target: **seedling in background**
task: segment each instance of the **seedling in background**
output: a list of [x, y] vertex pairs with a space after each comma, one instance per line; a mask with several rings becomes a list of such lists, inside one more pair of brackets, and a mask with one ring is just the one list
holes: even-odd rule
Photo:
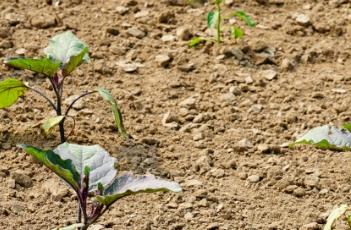
[[61, 143], [65, 142], [67, 138], [64, 124], [67, 118], [73, 118], [68, 114], [76, 102], [82, 98], [92, 94], [99, 93], [111, 106], [114, 116], [115, 124], [119, 133], [124, 137], [129, 137], [124, 127], [121, 113], [115, 100], [109, 91], [101, 88], [83, 93], [79, 96], [63, 111], [63, 92], [65, 79], [70, 76], [73, 71], [80, 65], [89, 61], [89, 51], [87, 45], [78, 39], [73, 33], [68, 31], [53, 37], [50, 41], [48, 47], [43, 50], [47, 57], [39, 58], [26, 58], [22, 57], [14, 58], [9, 58], [4, 62], [8, 65], [16, 68], [29, 70], [46, 76], [49, 80], [55, 95], [55, 100], [51, 99], [46, 93], [25, 83], [20, 80], [14, 78], [10, 78], [0, 81], [0, 110], [9, 107], [15, 103], [27, 90], [31, 90], [46, 100], [56, 113], [56, 117], [50, 117], [43, 123], [42, 127], [45, 132], [50, 132], [55, 126], [59, 126]]
[[139, 193], [150, 193], [162, 191], [182, 192], [178, 183], [159, 179], [152, 175], [136, 176], [129, 173], [122, 175], [117, 175], [117, 171], [115, 168], [116, 159], [110, 156], [104, 149], [97, 145], [91, 146], [85, 146], [65, 143], [60, 145], [55, 150], [42, 150], [32, 146], [24, 145], [19, 146], [36, 159], [50, 169], [64, 181], [75, 193], [79, 202], [80, 211], [77, 220], [77, 224], [60, 229], [77, 229], [85, 230], [99, 219], [115, 202], [124, 197]]
[[[215, 34], [215, 40], [218, 44], [222, 42], [222, 27], [227, 27], [222, 25], [222, 20], [223, 22], [221, 5], [224, 0], [215, 0], [214, 2], [216, 9], [215, 11], [210, 11], [207, 16], [207, 25], [210, 30]], [[251, 16], [249, 16], [245, 11], [239, 10], [229, 15], [229, 17], [234, 17], [239, 20], [243, 21], [248, 27], [252, 28], [256, 26], [256, 23]], [[238, 25], [230, 26], [230, 31], [231, 37], [235, 39], [239, 39], [244, 37], [245, 33], [244, 29]], [[194, 37], [189, 41], [188, 45], [190, 48], [195, 47], [203, 42], [210, 40], [203, 37]]]

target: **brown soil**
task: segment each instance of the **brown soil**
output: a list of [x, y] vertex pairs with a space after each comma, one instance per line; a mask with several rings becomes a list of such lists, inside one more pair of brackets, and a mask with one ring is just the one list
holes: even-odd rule
[[[75, 111], [77, 126], [69, 142], [101, 145], [119, 159], [121, 171], [130, 170], [140, 174], [148, 172], [177, 181], [182, 185], [184, 192], [179, 194], [143, 194], [126, 198], [114, 206], [99, 222], [106, 229], [270, 229], [321, 229], [330, 210], [337, 205], [351, 202], [350, 192], [351, 186], [351, 152], [340, 153], [304, 147], [295, 149], [281, 148], [281, 144], [294, 140], [296, 135], [309, 128], [330, 123], [338, 125], [350, 120], [350, 60], [351, 2], [347, 0], [235, 1], [234, 5], [224, 7], [226, 14], [237, 8], [247, 10], [259, 23], [255, 29], [248, 30], [245, 38], [237, 43], [227, 36], [222, 45], [210, 44], [191, 50], [175, 32], [185, 25], [192, 34], [206, 35], [205, 13], [213, 7], [207, 4], [197, 8], [181, 5], [182, 1], [132, 0], [64, 0], [62, 5], [54, 7], [41, 0], [1, 0], [0, 5], [0, 56], [7, 57], [26, 50], [25, 56], [37, 56], [47, 44], [48, 39], [61, 31], [72, 30], [91, 47], [91, 63], [80, 67], [67, 82], [66, 96], [76, 95], [85, 90], [102, 86], [110, 89], [118, 100], [123, 111], [126, 127], [136, 140], [132, 142], [124, 141], [116, 134], [109, 108], [97, 97], [86, 99], [83, 109]], [[59, 143], [57, 133], [46, 138], [41, 134], [38, 124], [51, 113], [46, 103], [32, 93], [28, 93], [18, 104], [0, 112], [0, 229], [50, 229], [75, 222], [76, 204], [73, 193], [64, 191], [62, 196], [54, 196], [44, 188], [48, 181], [57, 185], [58, 179], [16, 147], [17, 142], [49, 148]], [[0, 80], [12, 75], [47, 89], [49, 85], [44, 77], [21, 71], [13, 71], [1, 65]], [[29, 184], [13, 183], [13, 172], [30, 176]], [[123, 62], [139, 66], [135, 73], [124, 73]], [[171, 57], [170, 63], [157, 63], [156, 56], [162, 54]], [[299, 13], [309, 17], [309, 22], [298, 22]], [[140, 30], [135, 38], [128, 32], [131, 28]], [[341, 221], [335, 229], [348, 229]], [[124, 15], [121, 6], [129, 8]], [[164, 35], [174, 35], [166, 41]]]

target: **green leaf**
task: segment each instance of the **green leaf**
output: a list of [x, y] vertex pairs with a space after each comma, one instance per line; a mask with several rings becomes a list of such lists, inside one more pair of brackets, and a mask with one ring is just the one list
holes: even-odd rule
[[344, 204], [338, 207], [333, 210], [332, 211], [327, 219], [327, 222], [323, 229], [324, 230], [332, 230], [332, 226], [335, 221], [339, 218], [347, 211], [348, 207], [348, 205]]
[[128, 138], [129, 136], [127, 133], [123, 124], [123, 119], [122, 114], [120, 110], [116, 101], [108, 90], [100, 88], [98, 91], [102, 98], [106, 101], [111, 105], [111, 109], [113, 113], [116, 127], [118, 131], [123, 137]]
[[347, 124], [343, 124], [342, 127], [342, 128], [347, 130], [347, 131], [351, 132], [351, 123], [345, 123]]
[[43, 126], [41, 126], [45, 133], [48, 134], [49, 134], [54, 127], [60, 124], [60, 123], [64, 118], [64, 116], [54, 116], [56, 117], [51, 117], [46, 120], [42, 125]]
[[18, 98], [24, 94], [27, 89], [27, 86], [21, 81], [13, 78], [9, 78], [0, 82], [0, 109], [6, 108], [11, 106], [12, 105], [17, 102]]
[[113, 182], [115, 177], [116, 177], [117, 171], [115, 168], [116, 159], [110, 156], [108, 152], [98, 145], [88, 146], [72, 144], [67, 143], [63, 143], [56, 148], [54, 152], [63, 159], [71, 161], [75, 167], [77, 172], [82, 178], [89, 170], [89, 192], [96, 191], [98, 188], [99, 183], [104, 187], [105, 187]]
[[29, 70], [38, 73], [44, 74], [50, 77], [52, 77], [59, 69], [61, 64], [59, 61], [51, 60], [47, 58], [38, 59], [24, 58], [10, 58], [5, 61], [5, 64], [16, 68]]
[[50, 40], [48, 47], [44, 49], [44, 51], [48, 58], [58, 61], [62, 64], [61, 68], [64, 74], [68, 74], [72, 72], [75, 68], [84, 62], [89, 62], [88, 48], [86, 44], [80, 41], [72, 32], [68, 31], [61, 34], [57, 35]]
[[70, 62], [66, 64], [66, 65], [63, 70], [64, 75], [68, 75], [69, 74], [77, 67], [82, 63], [85, 61], [83, 60], [86, 55], [88, 55], [89, 50], [88, 50], [87, 46], [81, 53], [75, 56], [72, 56]]
[[222, 0], [215, 0], [215, 4], [218, 5], [222, 3], [224, 1]]
[[311, 144], [318, 148], [323, 149], [327, 149], [334, 150], [338, 151], [351, 150], [351, 133], [343, 129], [339, 129], [333, 126], [326, 125], [317, 127], [310, 130], [306, 133], [297, 139], [291, 146], [302, 144]]
[[204, 42], [206, 42], [206, 39], [202, 37], [195, 37], [191, 39], [188, 43], [189, 48], [193, 48]]
[[210, 13], [209, 11], [207, 18], [207, 22], [208, 28], [213, 29], [217, 29], [218, 27], [220, 16], [220, 15], [219, 11], [211, 11]]
[[72, 160], [69, 159], [65, 160], [63, 159], [58, 155], [54, 152], [50, 150], [42, 150], [38, 148], [32, 146], [26, 145], [18, 145], [23, 149], [29, 154], [49, 168], [56, 174], [69, 184], [73, 189], [77, 191], [79, 189], [80, 185], [79, 186], [80, 180], [80, 176], [76, 170], [74, 165], [72, 164]]
[[152, 193], [162, 191], [166, 191], [181, 192], [181, 188], [178, 183], [159, 179], [152, 175], [140, 176], [135, 176], [128, 174], [121, 176], [116, 178], [114, 182], [110, 186], [106, 188], [104, 192], [104, 196], [97, 196], [97, 200], [102, 204], [107, 206], [122, 198], [133, 194], [142, 193]]
[[242, 38], [243, 37], [245, 33], [244, 30], [239, 27], [234, 27], [236, 26], [232, 27], [231, 28], [231, 33], [232, 37], [234, 37], [236, 39]]
[[248, 14], [244, 11], [240, 10], [238, 11], [237, 11], [232, 15], [234, 16], [245, 22], [249, 27], [255, 27], [256, 25], [256, 23], [251, 16], [247, 15]]

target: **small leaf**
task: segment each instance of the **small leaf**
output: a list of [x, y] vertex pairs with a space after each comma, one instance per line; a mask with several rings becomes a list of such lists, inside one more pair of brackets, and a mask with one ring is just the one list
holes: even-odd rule
[[17, 102], [18, 98], [24, 94], [27, 89], [27, 86], [21, 81], [13, 78], [9, 78], [0, 82], [0, 109], [6, 108], [11, 106], [12, 105]]
[[64, 116], [56, 116], [54, 117], [49, 118], [41, 125], [43, 126], [41, 126], [45, 133], [48, 134], [49, 134], [54, 127], [60, 124], [60, 123], [64, 118]]
[[195, 37], [191, 39], [188, 43], [189, 48], [191, 48], [195, 47], [204, 42], [206, 42], [206, 39], [202, 37]]
[[324, 230], [332, 230], [332, 226], [335, 221], [339, 218], [347, 211], [348, 207], [348, 205], [344, 204], [338, 207], [333, 210], [332, 211], [329, 216], [327, 220], [327, 222], [323, 229]]
[[48, 58], [58, 61], [62, 63], [61, 68], [64, 74], [68, 74], [74, 70], [78, 66], [84, 62], [89, 62], [88, 48], [86, 44], [80, 41], [72, 32], [68, 31], [61, 34], [57, 35], [50, 40], [48, 47], [44, 49], [44, 51]]
[[120, 110], [116, 101], [108, 90], [100, 88], [98, 91], [102, 98], [106, 101], [111, 105], [111, 109], [113, 113], [116, 127], [118, 131], [123, 137], [128, 138], [129, 136], [126, 131], [123, 123], [123, 119], [122, 114]]
[[297, 139], [291, 146], [299, 144], [311, 144], [318, 148], [334, 150], [338, 151], [349, 150], [351, 149], [351, 133], [343, 129], [339, 129], [333, 126], [325, 125], [323, 126], [317, 127], [310, 130], [306, 133]]
[[224, 1], [222, 0], [215, 0], [215, 4], [218, 5], [222, 3]]
[[208, 28], [213, 29], [217, 29], [218, 27], [220, 16], [220, 15], [219, 11], [211, 11], [210, 13], [209, 11], [207, 18], [207, 22]]
[[241, 10], [237, 11], [233, 14], [233, 15], [243, 21], [250, 27], [255, 27], [256, 25], [256, 23], [251, 16], [247, 15], [248, 14], [244, 11]]
[[122, 198], [133, 194], [142, 193], [152, 193], [162, 191], [166, 191], [181, 192], [181, 188], [178, 183], [159, 179], [152, 175], [140, 176], [135, 176], [128, 174], [121, 176], [117, 177], [113, 183], [108, 187], [104, 190], [104, 196], [97, 196], [97, 200], [102, 204], [107, 206]]
[[351, 132], [351, 123], [347, 123], [343, 125], [342, 124], [342, 128], [350, 132]]
[[245, 33], [244, 34], [244, 30], [239, 27], [235, 27], [235, 26], [231, 28], [231, 33], [232, 37], [234, 37], [236, 39], [242, 38], [243, 37]]
[[59, 69], [61, 64], [59, 61], [51, 60], [47, 58], [38, 59], [24, 58], [10, 58], [5, 61], [5, 64], [16, 68], [29, 70], [38, 73], [44, 74], [50, 77], [52, 77]]
[[38, 148], [32, 146], [24, 145], [18, 145], [23, 149], [29, 154], [49, 168], [56, 174], [69, 184], [73, 189], [77, 191], [79, 189], [80, 177], [80, 176], [76, 170], [74, 165], [72, 164], [72, 160], [69, 159], [67, 160], [62, 159], [61, 157], [54, 152], [50, 150], [42, 150]]
[[65, 160], [69, 160], [72, 162], [82, 179], [86, 172], [85, 169], [90, 168], [89, 177], [89, 192], [96, 191], [98, 188], [98, 183], [105, 187], [109, 184], [112, 183], [117, 173], [117, 171], [114, 166], [117, 160], [109, 155], [108, 152], [98, 145], [88, 146], [72, 144], [67, 143], [63, 143], [57, 147], [54, 151], [58, 156]]

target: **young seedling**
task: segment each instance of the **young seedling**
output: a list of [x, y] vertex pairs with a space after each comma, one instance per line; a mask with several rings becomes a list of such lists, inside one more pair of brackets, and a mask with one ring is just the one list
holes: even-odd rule
[[43, 123], [42, 127], [45, 132], [50, 132], [50, 130], [56, 126], [59, 126], [61, 144], [65, 142], [67, 138], [65, 132], [65, 127], [64, 125], [66, 118], [70, 117], [69, 112], [77, 101], [84, 97], [92, 94], [99, 93], [111, 106], [114, 116], [115, 124], [119, 133], [124, 137], [129, 137], [123, 125], [121, 113], [115, 100], [109, 91], [101, 88], [83, 93], [71, 102], [64, 112], [63, 109], [63, 94], [65, 81], [78, 66], [89, 61], [89, 51], [87, 45], [78, 39], [72, 32], [68, 31], [54, 37], [49, 41], [49, 45], [43, 50], [47, 57], [35, 58], [26, 58], [22, 57], [14, 58], [9, 58], [4, 62], [9, 66], [32, 71], [36, 73], [45, 75], [50, 81], [55, 96], [55, 100], [51, 99], [47, 94], [40, 90], [29, 85], [18, 79], [10, 78], [0, 81], [0, 110], [9, 107], [15, 103], [27, 90], [31, 90], [46, 100], [56, 113], [56, 117], [50, 117]]
[[19, 146], [36, 159], [50, 169], [57, 175], [66, 182], [66, 183], [75, 193], [79, 202], [79, 207], [81, 211], [77, 219], [77, 224], [64, 229], [75, 229], [78, 227], [82, 230], [86, 230], [89, 226], [97, 221], [115, 202], [124, 197], [139, 193], [150, 193], [162, 191], [166, 191], [181, 192], [181, 188], [178, 183], [159, 179], [152, 175], [134, 176], [129, 173], [122, 175], [117, 175], [117, 171], [115, 168], [116, 159], [110, 156], [104, 149], [97, 145], [91, 146], [87, 146], [64, 143], [60, 145], [54, 150], [42, 150], [33, 146], [23, 145]]
[[[222, 20], [223, 22], [222, 13], [222, 7], [221, 7], [223, 0], [214, 0], [214, 2], [216, 10], [214, 11], [210, 11], [207, 16], [207, 25], [211, 32], [215, 34], [215, 40], [218, 44], [222, 42]], [[229, 15], [229, 17], [234, 17], [244, 22], [248, 27], [252, 28], [256, 26], [256, 23], [245, 11], [239, 10]], [[239, 26], [240, 25], [230, 26], [230, 32], [231, 36], [235, 39], [239, 39], [243, 37], [245, 33], [244, 29]], [[203, 42], [210, 40], [203, 37], [195, 37], [189, 41], [188, 45], [190, 48], [195, 47]]]

